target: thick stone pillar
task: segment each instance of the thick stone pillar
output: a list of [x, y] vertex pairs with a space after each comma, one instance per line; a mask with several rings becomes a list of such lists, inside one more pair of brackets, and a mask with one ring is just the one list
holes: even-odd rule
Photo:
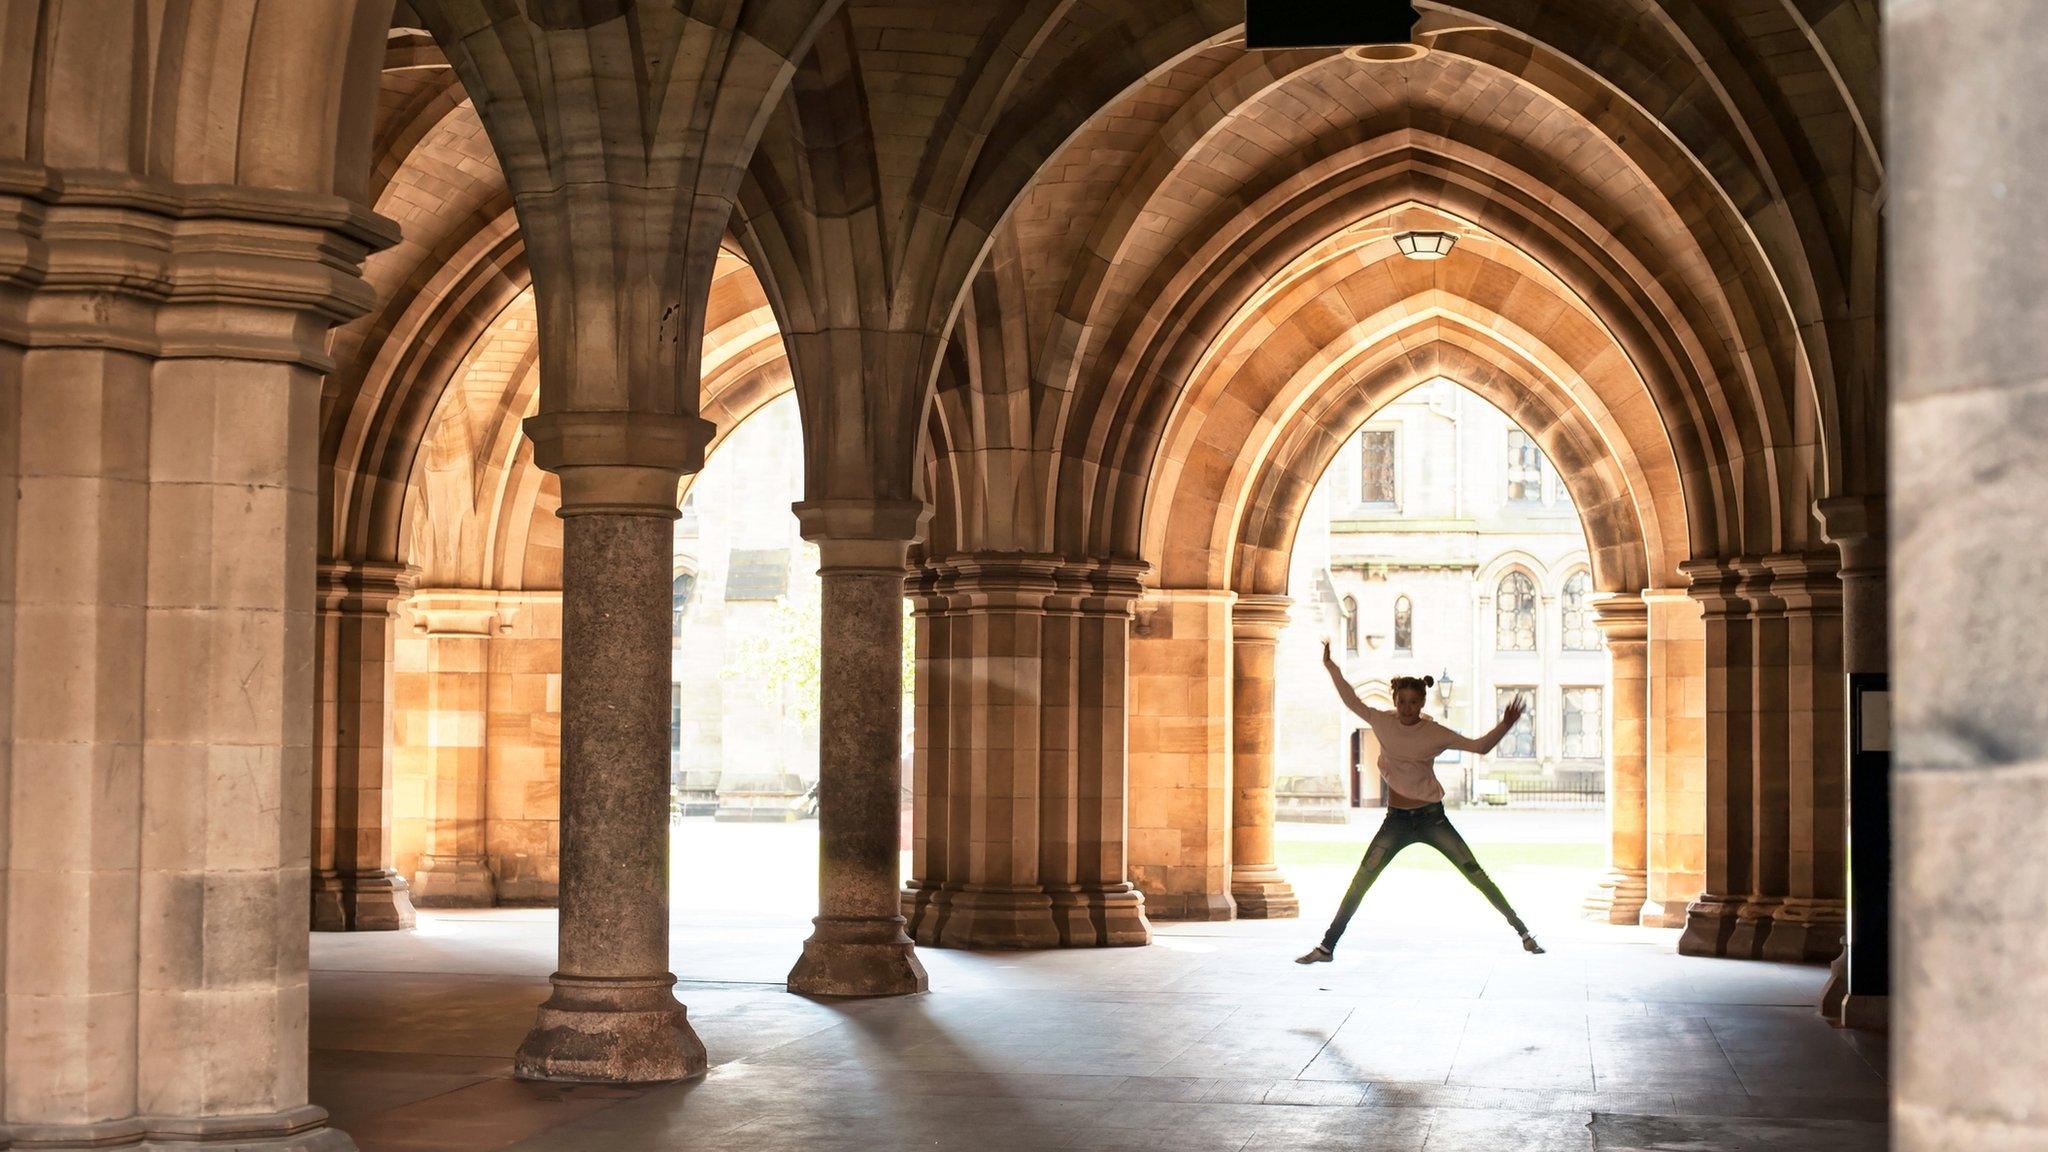
[[1063, 946], [1137, 946], [1151, 941], [1144, 897], [1130, 879], [1128, 794], [1129, 650], [1133, 607], [1142, 592], [1142, 563], [1104, 561], [1069, 564], [1058, 573], [1058, 591], [1048, 602], [1044, 648], [1048, 662], [1045, 756], [1041, 788], [1050, 801], [1042, 818], [1041, 877], [1051, 898]]
[[[1057, 802], [1041, 792], [1041, 761], [1071, 748], [1057, 728], [1047, 733], [1047, 679], [1060, 673], [1044, 657], [1046, 602], [1056, 588], [1057, 556], [952, 556], [926, 565], [916, 602], [919, 652], [916, 749], [913, 875], [903, 892], [902, 910], [919, 944], [976, 948], [1046, 948], [1060, 945], [1060, 934], [1040, 872], [1048, 812]], [[1060, 746], [1042, 748], [1046, 735]]]
[[486, 854], [489, 784], [487, 707], [490, 690], [490, 649], [496, 614], [488, 602], [478, 604], [458, 593], [452, 597], [436, 591], [418, 594], [408, 607], [415, 631], [428, 639], [423, 736], [428, 772], [425, 848], [413, 877], [413, 900], [422, 908], [489, 907], [496, 903], [495, 883]]
[[1147, 914], [1155, 920], [1234, 920], [1237, 905], [1230, 891], [1230, 749], [1231, 739], [1230, 608], [1237, 595], [1228, 589], [1157, 589], [1141, 604], [1133, 631], [1130, 665], [1130, 789], [1133, 879], [1145, 895]]
[[1759, 953], [1765, 959], [1804, 963], [1824, 962], [1838, 954], [1846, 922], [1846, 754], [1843, 703], [1842, 587], [1835, 555], [1824, 553], [1767, 555], [1771, 593], [1784, 615], [1784, 649], [1773, 661], [1784, 670], [1783, 690], [1773, 696], [1784, 709], [1784, 743], [1775, 751], [1783, 760], [1785, 786], [1782, 888]]
[[[2048, 394], [2048, 328], [2040, 316], [2048, 285], [2048, 43], [2039, 33], [2040, 7], [2025, 0], [1892, 0], [1884, 6], [1890, 201], [1891, 428], [1892, 629], [1897, 659], [1890, 687], [1897, 723], [1894, 753], [1893, 1139], [1900, 1152], [2048, 1147], [2048, 1033], [2041, 1016], [2048, 947], [2040, 878], [2048, 873], [2048, 719], [2048, 632], [2039, 627], [2039, 593], [2048, 544], [2038, 529], [2048, 480], [2040, 445]], [[1947, 237], [1970, 236], [1969, 258], [1958, 259]]]
[[395, 930], [413, 927], [414, 915], [407, 883], [393, 868], [393, 650], [396, 604], [411, 592], [417, 572], [406, 565], [373, 562], [329, 563], [319, 567], [317, 658], [319, 688], [311, 925], [315, 931]]
[[1687, 906], [1703, 891], [1705, 872], [1706, 800], [1705, 631], [1699, 604], [1682, 590], [1658, 589], [1641, 594], [1649, 613], [1648, 893], [1641, 920], [1645, 926], [1683, 928]]
[[674, 993], [668, 958], [670, 619], [672, 530], [679, 477], [700, 463], [709, 427], [696, 417], [642, 413], [572, 412], [536, 415], [526, 422], [537, 465], [561, 476], [563, 500], [562, 763], [559, 958], [551, 995], [515, 1059], [515, 1073], [527, 1079], [651, 1083], [695, 1076], [706, 1070], [706, 1054]]
[[804, 536], [820, 547], [821, 627], [819, 794], [820, 913], [787, 982], [791, 991], [814, 995], [845, 996], [894, 995], [925, 991], [928, 983], [899, 907], [900, 863], [898, 844], [901, 785], [903, 592], [908, 544], [919, 537], [928, 511], [921, 502], [835, 500], [799, 503], [796, 507]]
[[1275, 863], [1274, 836], [1276, 749], [1276, 662], [1278, 637], [1288, 622], [1289, 598], [1282, 596], [1240, 596], [1232, 606], [1232, 775], [1233, 779], [1231, 891], [1240, 919], [1292, 918], [1299, 914], [1299, 901]]
[[1726, 956], [1729, 941], [1738, 927], [1738, 915], [1754, 888], [1755, 751], [1753, 722], [1754, 635], [1751, 604], [1742, 591], [1744, 576], [1735, 565], [1719, 561], [1693, 561], [1680, 566], [1690, 581], [1689, 593], [1701, 606], [1705, 629], [1706, 694], [1705, 705], [1706, 817], [1705, 888], [1689, 906], [1678, 950], [1687, 955]]
[[1609, 719], [1607, 804], [1609, 821], [1609, 858], [1607, 871], [1584, 903], [1588, 916], [1618, 924], [1638, 924], [1648, 895], [1649, 610], [1641, 596], [1630, 592], [1595, 597], [1591, 604], [1610, 657]]
[[1142, 897], [1128, 880], [1125, 788], [1125, 676], [1130, 608], [1139, 592], [1137, 565], [1068, 563], [1058, 557], [1005, 553], [952, 556], [929, 562], [916, 582], [919, 634], [913, 873], [901, 900], [910, 933], [920, 944], [991, 949], [1129, 945], [1149, 942]]
[[358, 208], [335, 197], [248, 188], [191, 188], [93, 171], [15, 170], [0, 172], [0, 211], [16, 243], [0, 245], [0, 441], [13, 529], [5, 563], [12, 620], [8, 747], [4, 1023], [6, 1090], [0, 1145], [61, 1149], [206, 1145], [309, 1151], [353, 1147], [306, 1098], [307, 936], [314, 775], [318, 417], [327, 330], [370, 304], [356, 271], [367, 252], [396, 238]]

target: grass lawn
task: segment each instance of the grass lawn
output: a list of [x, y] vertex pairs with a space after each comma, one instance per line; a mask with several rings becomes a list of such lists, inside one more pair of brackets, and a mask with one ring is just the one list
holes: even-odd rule
[[[1551, 843], [1481, 842], [1472, 844], [1474, 853], [1487, 871], [1497, 873], [1524, 867], [1579, 869], [1600, 869], [1606, 860], [1603, 848], [1595, 844]], [[1371, 837], [1371, 829], [1363, 828], [1356, 842], [1279, 840], [1275, 844], [1277, 863], [1281, 870], [1313, 868], [1355, 869]], [[1416, 845], [1398, 855], [1389, 868], [1450, 872], [1456, 871], [1438, 852], [1424, 845]]]

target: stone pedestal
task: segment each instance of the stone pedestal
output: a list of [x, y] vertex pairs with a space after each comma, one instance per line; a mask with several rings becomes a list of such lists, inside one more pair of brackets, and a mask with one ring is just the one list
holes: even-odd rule
[[414, 913], [406, 881], [393, 869], [392, 844], [393, 648], [396, 604], [412, 591], [416, 571], [399, 564], [361, 562], [321, 564], [318, 579], [318, 724], [314, 810], [311, 926], [315, 931], [396, 930], [413, 927]]
[[528, 419], [537, 464], [562, 476], [564, 538], [561, 836], [559, 958], [551, 995], [514, 1060], [516, 1075], [529, 1079], [631, 1083], [675, 1080], [700, 1075], [706, 1068], [706, 1053], [673, 993], [668, 963], [668, 785], [671, 537], [678, 477], [701, 458], [705, 426], [693, 417], [616, 413], [555, 413]]
[[917, 502], [824, 501], [796, 505], [804, 536], [820, 546], [821, 628], [819, 795], [820, 913], [787, 982], [791, 991], [820, 996], [897, 995], [924, 991], [929, 984], [899, 910], [901, 784], [903, 587], [908, 543], [918, 537], [927, 511]]
[[1232, 606], [1232, 775], [1233, 779], [1231, 891], [1238, 917], [1250, 919], [1292, 918], [1299, 915], [1299, 900], [1275, 864], [1274, 848], [1276, 717], [1276, 651], [1279, 634], [1288, 622], [1289, 598], [1282, 596], [1241, 596]]
[[1648, 895], [1648, 797], [1649, 611], [1641, 596], [1633, 594], [1608, 594], [1592, 600], [1596, 620], [1610, 655], [1610, 725], [1607, 745], [1610, 770], [1606, 789], [1609, 832], [1608, 868], [1583, 905], [1587, 916], [1617, 924], [1638, 924]]

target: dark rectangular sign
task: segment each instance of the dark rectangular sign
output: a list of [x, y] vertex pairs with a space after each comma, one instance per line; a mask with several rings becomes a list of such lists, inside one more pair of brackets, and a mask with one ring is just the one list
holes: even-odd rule
[[1408, 0], [1246, 0], [1246, 47], [1252, 49], [1306, 48], [1408, 43], [1419, 15]]

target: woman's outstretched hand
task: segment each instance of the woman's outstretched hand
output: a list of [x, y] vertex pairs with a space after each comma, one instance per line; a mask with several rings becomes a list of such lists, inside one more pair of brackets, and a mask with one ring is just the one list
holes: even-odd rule
[[1326, 666], [1335, 667], [1336, 663], [1333, 657], [1331, 641], [1327, 638], [1323, 641], [1322, 650], [1322, 661]]
[[1513, 728], [1526, 710], [1526, 706], [1522, 697], [1518, 693], [1506, 706], [1503, 711], [1501, 725], [1503, 731]]

